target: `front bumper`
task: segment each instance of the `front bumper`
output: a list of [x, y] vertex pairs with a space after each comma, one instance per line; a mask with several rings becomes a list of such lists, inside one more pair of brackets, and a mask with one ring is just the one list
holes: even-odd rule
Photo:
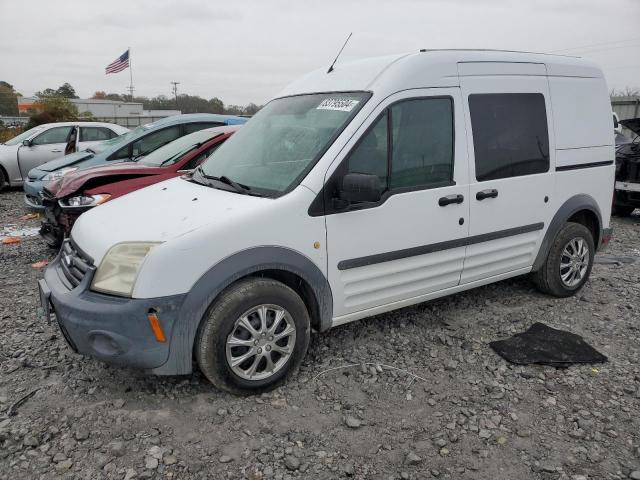
[[39, 180], [26, 179], [24, 182], [23, 187], [25, 194], [24, 199], [25, 203], [29, 208], [37, 210], [41, 210], [44, 208], [42, 204], [42, 191], [46, 183], [45, 181]]
[[[148, 299], [123, 298], [91, 292], [89, 288], [95, 269], [91, 268], [77, 287], [71, 289], [65, 278], [61, 265], [61, 254], [46, 269], [40, 290], [45, 292], [52, 311], [69, 345], [78, 353], [90, 356], [115, 365], [146, 369], [153, 369], [161, 366], [167, 361], [171, 345], [172, 333], [185, 295], [180, 295]], [[164, 343], [158, 342], [154, 336], [147, 317], [150, 311], [155, 311], [167, 339]]]

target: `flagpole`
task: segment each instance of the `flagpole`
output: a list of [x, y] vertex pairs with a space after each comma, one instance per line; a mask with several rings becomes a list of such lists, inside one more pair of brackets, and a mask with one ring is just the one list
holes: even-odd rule
[[128, 46], [129, 67], [130, 73], [130, 97], [131, 97], [130, 101], [133, 102], [133, 93], [134, 89], [133, 86], [132, 67], [131, 49]]

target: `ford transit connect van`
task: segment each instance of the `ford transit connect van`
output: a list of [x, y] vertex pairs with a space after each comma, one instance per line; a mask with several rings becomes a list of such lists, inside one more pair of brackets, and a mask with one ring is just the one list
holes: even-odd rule
[[78, 352], [112, 363], [146, 369], [156, 374], [189, 374], [194, 361], [215, 386], [236, 393], [261, 391], [278, 385], [304, 358], [311, 330], [322, 331], [348, 322], [519, 275], [531, 274], [540, 290], [559, 297], [571, 296], [587, 282], [597, 248], [610, 237], [609, 223], [614, 177], [614, 145], [608, 90], [600, 68], [589, 62], [571, 57], [509, 52], [463, 51], [425, 51], [340, 64], [331, 71], [318, 70], [289, 85], [191, 175], [163, 182], [112, 201], [81, 216], [39, 285], [46, 318], [55, 317], [70, 346]]

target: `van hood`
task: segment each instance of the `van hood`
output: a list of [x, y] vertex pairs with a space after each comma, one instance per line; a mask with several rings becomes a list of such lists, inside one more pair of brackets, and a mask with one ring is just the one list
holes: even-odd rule
[[72, 166], [80, 162], [90, 158], [94, 156], [94, 154], [90, 152], [86, 151], [80, 151], [52, 160], [41, 165], [37, 168], [42, 171], [51, 172], [65, 167]]
[[196, 184], [177, 177], [134, 192], [101, 205], [82, 214], [74, 225], [71, 235], [77, 245], [98, 263], [112, 246], [118, 243], [134, 241], [166, 242], [211, 224], [219, 224], [220, 228], [245, 216], [259, 215], [262, 210], [272, 205], [273, 199], [245, 195]]
[[636, 134], [640, 136], [640, 118], [634, 118], [632, 119], [628, 119], [619, 121], [619, 123]]

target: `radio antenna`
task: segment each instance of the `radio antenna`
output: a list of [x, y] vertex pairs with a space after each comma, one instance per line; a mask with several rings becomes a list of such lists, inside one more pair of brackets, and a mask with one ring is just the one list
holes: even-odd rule
[[334, 66], [339, 57], [347, 44], [352, 35], [352, 32], [350, 32], [342, 47], [335, 58], [331, 65], [327, 71], [327, 74], [332, 72], [334, 68]]

